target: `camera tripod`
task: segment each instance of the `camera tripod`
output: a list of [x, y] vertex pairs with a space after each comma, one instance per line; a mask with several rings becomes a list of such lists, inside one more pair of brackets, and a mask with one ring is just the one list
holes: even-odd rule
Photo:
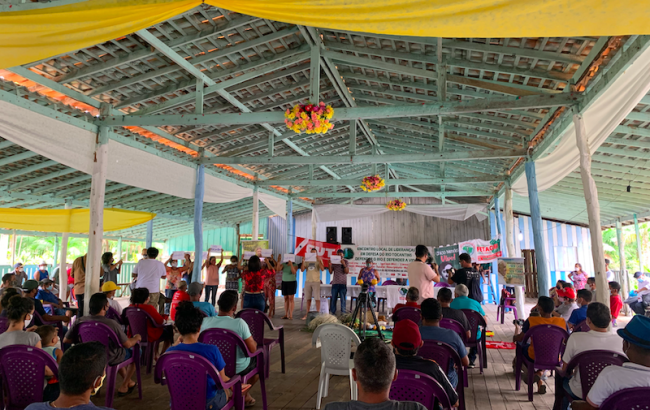
[[365, 283], [362, 286], [355, 309], [352, 316], [352, 327], [359, 318], [359, 326], [358, 335], [362, 343], [366, 337], [366, 321], [368, 308], [370, 311], [378, 333], [378, 337], [382, 340], [385, 340], [378, 322], [377, 316], [372, 305], [368, 292], [369, 285]]

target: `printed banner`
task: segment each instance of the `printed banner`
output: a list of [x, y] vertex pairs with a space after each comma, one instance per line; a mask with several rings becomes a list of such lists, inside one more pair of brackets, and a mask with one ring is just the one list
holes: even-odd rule
[[489, 241], [479, 239], [469, 240], [470, 241], [459, 242], [458, 247], [459, 253], [467, 253], [471, 256], [472, 262], [479, 263], [483, 263], [490, 262], [502, 257], [502, 253], [500, 245], [500, 239], [493, 239]]
[[[348, 261], [351, 274], [358, 274], [361, 269], [365, 267], [367, 258], [372, 258], [374, 264], [374, 268], [378, 271], [381, 278], [408, 278], [407, 269], [409, 263], [415, 260], [415, 246], [343, 246], [344, 256]], [[431, 254], [432, 248], [428, 247]]]
[[240, 254], [244, 255], [244, 252], [255, 252], [256, 248], [267, 249], [269, 248], [269, 241], [267, 240], [260, 240], [256, 241], [250, 240], [242, 240], [241, 243], [241, 252]]
[[324, 262], [328, 262], [331, 255], [335, 254], [338, 249], [341, 249], [341, 245], [318, 241], [300, 237], [296, 237], [295, 250], [295, 255], [299, 256], [304, 258], [306, 253], [311, 251], [312, 248], [316, 248], [318, 254]]
[[439, 272], [445, 282], [449, 276], [447, 272], [450, 269], [459, 269], [460, 265], [458, 257], [459, 255], [459, 247], [456, 245], [452, 245], [448, 246], [440, 247], [433, 249], [433, 257], [435, 262], [438, 266]]
[[498, 265], [499, 283], [502, 284], [504, 283], [510, 285], [525, 285], [525, 258], [498, 258]]

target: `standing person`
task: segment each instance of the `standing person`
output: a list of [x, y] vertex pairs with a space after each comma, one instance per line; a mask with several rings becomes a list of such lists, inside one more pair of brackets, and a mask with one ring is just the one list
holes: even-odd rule
[[451, 284], [461, 284], [466, 286], [469, 290], [469, 297], [479, 303], [483, 301], [483, 293], [481, 287], [481, 274], [473, 268], [470, 254], [462, 253], [459, 257], [461, 268], [457, 270], [454, 275], [449, 278], [448, 282]]
[[574, 289], [577, 291], [585, 288], [587, 281], [588, 277], [586, 273], [582, 269], [581, 263], [576, 263], [574, 271], [568, 274], [568, 278], [574, 285]]
[[596, 298], [596, 284], [595, 277], [589, 277], [587, 280], [587, 282], [586, 289], [590, 290], [592, 294], [592, 300], [595, 300]]
[[[168, 260], [164, 264], [166, 272], [165, 295], [166, 299], [173, 299], [174, 295], [176, 292], [183, 273], [183, 269], [178, 267], [178, 261], [172, 259], [171, 255]], [[170, 307], [171, 303], [165, 303], [165, 307], [164, 310], [165, 314], [169, 314]]]
[[266, 306], [267, 313], [269, 317], [273, 317], [275, 313], [275, 295], [277, 287], [276, 284], [276, 270], [277, 264], [275, 260], [273, 255], [272, 255], [264, 260], [267, 262], [267, 270], [273, 274], [268, 276], [267, 276], [264, 282], [264, 294]]
[[374, 308], [376, 304], [375, 287], [379, 280], [379, 275], [378, 271], [374, 268], [374, 264], [372, 258], [368, 258], [365, 263], [367, 263], [365, 267], [360, 269], [358, 282], [361, 282], [368, 285], [368, 296], [371, 302]]
[[133, 269], [132, 274], [137, 277], [135, 288], [146, 288], [149, 292], [149, 304], [157, 309], [159, 305], [160, 289], [160, 278], [166, 278], [166, 270], [164, 264], [156, 259], [159, 253], [158, 248], [152, 247], [147, 250], [148, 259], [141, 259]]
[[316, 248], [311, 248], [310, 253], [316, 254], [316, 262], [309, 262], [303, 261], [301, 269], [306, 273], [306, 280], [304, 290], [304, 297], [307, 302], [307, 309], [305, 315], [301, 320], [306, 320], [310, 310], [312, 296], [315, 300], [316, 308], [317, 312], [320, 312], [320, 288], [321, 280], [320, 278], [321, 272], [325, 269], [321, 258], [317, 254]]
[[297, 289], [297, 282], [296, 278], [297, 268], [291, 260], [287, 262], [279, 265], [279, 270], [282, 271], [282, 283], [281, 288], [284, 299], [285, 315], [282, 319], [286, 319], [293, 320], [294, 299]]
[[348, 261], [344, 259], [344, 252], [342, 249], [338, 249], [336, 253], [341, 259], [341, 264], [330, 264], [332, 276], [331, 283], [332, 287], [331, 292], [330, 313], [334, 316], [336, 313], [337, 298], [338, 300], [340, 298], [341, 315], [346, 315], [346, 303], [347, 287], [349, 270]]
[[30, 404], [25, 410], [44, 410], [61, 409], [84, 410], [110, 410], [104, 407], [96, 407], [89, 398], [101, 388], [106, 375], [105, 371], [107, 360], [105, 347], [99, 342], [89, 342], [76, 345], [67, 350], [61, 359], [58, 375], [60, 390], [60, 394], [53, 402], [44, 397], [45, 402]]
[[[187, 302], [181, 302], [177, 308], [177, 319], [174, 326], [180, 334], [179, 343], [175, 346], [170, 347], [167, 351], [183, 351], [193, 353], [201, 356], [207, 359], [218, 371], [223, 382], [227, 382], [230, 380], [225, 374], [225, 362], [217, 346], [198, 342], [203, 318], [199, 310]], [[206, 410], [218, 410], [222, 408], [226, 405], [228, 398], [226, 393], [222, 388], [218, 387], [212, 377], [207, 374], [206, 403]]]
[[141, 259], [148, 259], [148, 255], [147, 250], [148, 250], [147, 248], [143, 248], [141, 252]]
[[418, 303], [421, 303], [424, 299], [434, 297], [433, 282], [440, 282], [440, 276], [434, 272], [430, 266], [426, 264], [429, 254], [428, 248], [424, 245], [417, 245], [415, 251], [416, 260], [410, 263], [407, 268], [409, 284], [419, 290], [419, 296]]
[[206, 269], [205, 294], [205, 302], [208, 302], [210, 298], [212, 306], [216, 306], [216, 295], [218, 290], [219, 284], [219, 272], [221, 267], [223, 263], [223, 251], [222, 251], [220, 260], [217, 264], [215, 256], [209, 256], [207, 260], [204, 263], [202, 267]]
[[612, 319], [612, 323], [613, 327], [617, 327], [617, 319], [623, 306], [622, 300], [620, 296], [621, 287], [619, 283], [615, 281], [609, 282], [610, 296], [610, 308]]
[[123, 261], [120, 259], [117, 263], [113, 263], [114, 261], [113, 252], [106, 252], [101, 256], [102, 263], [103, 279], [102, 283], [110, 281], [116, 284], [118, 283], [118, 277]]
[[610, 282], [615, 281], [616, 277], [615, 273], [611, 270], [609, 264], [610, 266], [611, 261], [610, 260], [606, 258], [605, 260], [606, 270], [607, 281]]
[[71, 274], [72, 279], [73, 277], [74, 289], [74, 294], [77, 301], [77, 306], [79, 310], [78, 316], [80, 317], [84, 315], [84, 302], [85, 284], [86, 266], [86, 262], [87, 254], [77, 258], [73, 263]]
[[267, 269], [262, 269], [260, 258], [254, 255], [249, 259], [247, 267], [241, 275], [245, 283], [245, 287], [243, 308], [253, 308], [261, 311], [265, 311], [265, 303], [263, 291], [265, 280], [270, 276], [274, 276], [275, 274]]
[[182, 267], [184, 272], [183, 276], [183, 280], [185, 280], [188, 284], [188, 285], [192, 282], [192, 278], [194, 262], [191, 260], [191, 256], [189, 253], [185, 253], [185, 258], [183, 262], [183, 266]]
[[28, 280], [28, 276], [24, 270], [24, 268], [23, 264], [19, 262], [20, 263], [16, 263], [13, 267], [13, 271], [9, 273], [14, 273], [14, 286], [20, 288], [24, 281]]
[[49, 273], [47, 269], [47, 262], [43, 260], [39, 265], [37, 271], [35, 272], [34, 279], [40, 282], [46, 279], [49, 279]]

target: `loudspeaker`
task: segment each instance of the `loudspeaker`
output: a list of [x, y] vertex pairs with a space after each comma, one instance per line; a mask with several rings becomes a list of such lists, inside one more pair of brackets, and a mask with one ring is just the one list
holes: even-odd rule
[[353, 244], [352, 239], [352, 228], [350, 227], [343, 227], [342, 230], [342, 244]]
[[326, 230], [326, 242], [329, 243], [338, 243], [337, 238], [337, 227], [327, 227]]

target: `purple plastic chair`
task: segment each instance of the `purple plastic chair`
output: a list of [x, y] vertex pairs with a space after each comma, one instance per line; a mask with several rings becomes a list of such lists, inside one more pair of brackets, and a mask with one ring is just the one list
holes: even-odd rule
[[151, 316], [144, 310], [138, 307], [128, 307], [124, 309], [123, 315], [126, 319], [132, 335], [139, 334], [142, 339], [140, 343], [145, 349], [143, 358], [146, 365], [146, 374], [150, 374], [152, 369], [154, 354], [158, 349], [161, 339], [152, 342], [148, 341], [148, 323], [155, 328], [163, 328], [167, 325], [161, 324], [157, 324]]
[[3, 394], [0, 394], [0, 408], [10, 410], [21, 410], [30, 404], [43, 401], [43, 383], [45, 376], [45, 366], [49, 367], [55, 377], [58, 377], [58, 366], [55, 360], [51, 356], [41, 349], [24, 345], [13, 345], [0, 349], [0, 378], [2, 382], [2, 389], [6, 402], [2, 399]]
[[440, 327], [451, 330], [458, 334], [464, 344], [468, 344], [467, 331], [461, 323], [453, 319], [447, 318], [442, 318], [440, 321]]
[[459, 377], [456, 389], [459, 396], [459, 410], [464, 410], [465, 408], [464, 388], [468, 386], [468, 376], [467, 369], [462, 366], [461, 358], [456, 350], [446, 343], [430, 340], [425, 340], [423, 346], [419, 349], [418, 354], [424, 358], [433, 360], [437, 362], [445, 373], [446, 374], [449, 367], [453, 364]]
[[380, 285], [383, 286], [389, 286], [398, 285], [398, 283], [392, 280], [386, 280]]
[[[282, 373], [285, 373], [285, 360], [284, 337], [284, 331], [283, 326], [274, 326], [270, 318], [263, 312], [256, 309], [247, 308], [240, 311], [235, 316], [244, 320], [248, 325], [253, 338], [259, 346], [263, 346], [265, 359], [265, 378], [268, 378], [270, 373], [270, 353], [272, 348], [276, 345], [280, 345], [281, 359], [281, 365]], [[264, 338], [265, 327], [268, 326], [271, 331], [278, 331], [279, 338]]]
[[0, 317], [0, 333], [3, 333], [8, 329], [9, 325], [9, 321], [7, 317]]
[[604, 401], [600, 406], [600, 410], [650, 410], [650, 400], [647, 399], [650, 394], [650, 387], [636, 387], [622, 390], [615, 393]]
[[586, 324], [586, 320], [583, 321], [575, 325], [572, 331], [573, 332], [587, 332], [591, 330], [587, 323]]
[[575, 356], [568, 364], [566, 371], [563, 371], [561, 367], [556, 368], [555, 383], [555, 397], [554, 410], [560, 410], [562, 406], [562, 402], [565, 396], [570, 401], [572, 401], [571, 397], [565, 391], [563, 387], [563, 379], [572, 375], [575, 368], [580, 374], [580, 378], [583, 395], [580, 399], [585, 399], [587, 395], [601, 371], [606, 367], [611, 366], [620, 366], [629, 360], [625, 356], [613, 351], [603, 350], [593, 350], [583, 352]]
[[247, 374], [242, 376], [242, 383], [246, 383], [254, 376], [258, 373], [262, 395], [263, 405], [263, 409], [267, 410], [267, 401], [265, 385], [265, 364], [263, 350], [261, 346], [254, 352], [250, 352], [245, 343], [238, 334], [230, 330], [217, 328], [203, 330], [199, 336], [199, 342], [217, 346], [226, 364], [225, 371], [226, 376], [233, 377], [236, 375], [236, 366], [237, 352], [241, 351], [245, 357], [256, 358], [257, 366]]
[[121, 325], [125, 325], [124, 321], [122, 317], [114, 308], [110, 307], [106, 313], [105, 317], [112, 319], [119, 323]]
[[434, 284], [434, 287], [451, 287], [451, 285], [447, 283], [443, 282], [438, 282]]
[[[461, 309], [465, 314], [470, 325], [470, 335], [466, 344], [466, 346], [472, 348], [472, 347], [476, 348], [478, 353], [480, 373], [483, 374], [483, 368], [487, 368], [487, 356], [486, 339], [487, 325], [483, 316], [479, 313], [470, 309]], [[482, 328], [480, 340], [477, 337], [480, 326]]]
[[435, 403], [437, 399], [443, 409], [451, 409], [451, 403], [446, 393], [440, 384], [430, 376], [418, 372], [406, 370], [399, 370], [397, 379], [393, 381], [390, 390], [389, 399], [399, 401], [412, 401], [420, 403], [430, 410], [436, 410]]
[[[560, 327], [552, 325], [538, 325], [529, 329], [524, 336], [523, 340], [517, 344], [516, 351], [516, 363], [515, 368], [516, 386], [516, 390], [520, 391], [522, 367], [525, 361], [528, 371], [528, 397], [529, 401], [533, 402], [533, 389], [535, 370], [553, 370], [562, 363], [560, 358], [563, 354], [566, 347], [566, 342], [569, 336], [566, 330]], [[532, 340], [535, 357], [534, 361], [530, 361], [526, 357], [524, 349], [527, 349], [528, 339]]]
[[[75, 335], [74, 340], [78, 338], [80, 342], [91, 342], [96, 341], [102, 343], [106, 348], [107, 357], [110, 357], [109, 352], [110, 346], [121, 346], [118, 336], [112, 329], [103, 323], [99, 322], [89, 322], [81, 323], [75, 326]], [[136, 343], [132, 348], [134, 353], [131, 358], [115, 365], [108, 364], [106, 368], [106, 393], [105, 406], [112, 409], [112, 405], [118, 371], [135, 362], [136, 369], [139, 398], [142, 399], [142, 388], [140, 364], [140, 344]]]
[[192, 410], [205, 408], [206, 402], [207, 378], [211, 377], [218, 388], [225, 389], [233, 388], [233, 396], [221, 410], [228, 410], [232, 408], [239, 410], [244, 410], [244, 401], [242, 393], [242, 385], [240, 376], [234, 376], [226, 384], [221, 378], [217, 369], [205, 358], [192, 352], [180, 351], [176, 350], [163, 354], [155, 366], [154, 380], [156, 384], [167, 385], [170, 393], [172, 410]]
[[[515, 320], [519, 319], [518, 318], [518, 314], [517, 309], [515, 305], [516, 298], [505, 298], [503, 304], [499, 304], [497, 308], [497, 313], [496, 320], [499, 321], [499, 316], [501, 311], [501, 324], [504, 324], [505, 318], [505, 313], [509, 310], [513, 310]], [[508, 302], [512, 302], [511, 306], [507, 304]]]
[[57, 328], [58, 335], [60, 340], [63, 340], [65, 335], [63, 329], [63, 325], [61, 321], [45, 321], [39, 313], [34, 309], [32, 320], [28, 326], [30, 327], [39, 323], [42, 325], [49, 325], [53, 326]]
[[392, 316], [393, 322], [396, 323], [401, 320], [407, 319], [411, 320], [420, 326], [422, 323], [421, 309], [412, 307], [402, 307], [394, 312]]

